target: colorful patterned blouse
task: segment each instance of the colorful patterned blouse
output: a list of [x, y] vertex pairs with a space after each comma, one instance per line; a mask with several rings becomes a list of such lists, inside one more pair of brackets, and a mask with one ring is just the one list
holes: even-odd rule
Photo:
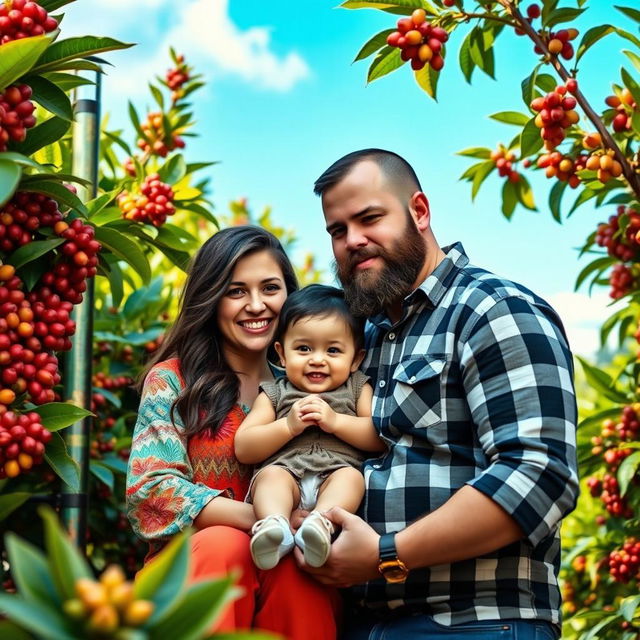
[[202, 509], [210, 500], [220, 494], [243, 501], [251, 475], [251, 467], [239, 463], [235, 457], [233, 443], [235, 433], [246, 414], [239, 405], [234, 406], [222, 425], [214, 435], [202, 434], [187, 438], [184, 432], [184, 423], [176, 410], [174, 425], [170, 415], [171, 406], [184, 385], [177, 358], [156, 364], [150, 371], [145, 380], [129, 461], [126, 496], [128, 517], [136, 534], [150, 544], [150, 555], [158, 551], [172, 536], [191, 525]]

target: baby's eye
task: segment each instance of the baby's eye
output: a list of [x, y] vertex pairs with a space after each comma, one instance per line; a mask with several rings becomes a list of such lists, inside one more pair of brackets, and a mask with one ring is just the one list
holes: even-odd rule
[[308, 353], [310, 350], [309, 346], [305, 345], [301, 345], [296, 348], [296, 350], [301, 352], [304, 353]]
[[343, 352], [337, 347], [331, 347], [326, 351], [330, 354], [339, 354]]

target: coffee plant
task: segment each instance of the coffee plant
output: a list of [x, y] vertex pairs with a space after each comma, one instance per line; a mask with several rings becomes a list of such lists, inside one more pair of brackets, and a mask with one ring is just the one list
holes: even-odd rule
[[[573, 24], [588, 7], [588, 0], [560, 1], [499, 0], [472, 2], [468, 0], [347, 0], [340, 6], [350, 9], [372, 8], [387, 12], [395, 25], [373, 36], [358, 52], [356, 61], [374, 56], [367, 75], [370, 82], [398, 69], [409, 61], [417, 84], [432, 98], [436, 97], [438, 80], [452, 54], [448, 49], [458, 45], [457, 63], [468, 83], [477, 69], [493, 78], [500, 39], [511, 33], [530, 40], [532, 69], [521, 82], [523, 110], [494, 113], [489, 117], [516, 128], [516, 135], [492, 148], [478, 146], [459, 151], [460, 155], [476, 160], [460, 178], [470, 183], [472, 199], [491, 174], [502, 178], [501, 213], [510, 220], [517, 207], [537, 210], [527, 172], [542, 171], [552, 183], [546, 208], [558, 223], [587, 203], [602, 211], [602, 221], [584, 242], [579, 256], [591, 258], [577, 276], [576, 286], [606, 286], [617, 307], [600, 331], [603, 346], [616, 334], [619, 349], [612, 362], [600, 367], [579, 358], [587, 384], [578, 391], [582, 419], [578, 427], [578, 452], [583, 491], [577, 510], [564, 521], [564, 552], [562, 569], [564, 625], [562, 637], [580, 640], [637, 640], [640, 636], [640, 389], [640, 107], [640, 40], [636, 34], [614, 24], [595, 24], [582, 33]], [[582, 93], [579, 79], [590, 72], [585, 54], [605, 37], [617, 37], [622, 45], [623, 66], [608, 95], [593, 98]], [[615, 6], [611, 3], [611, 17], [640, 24], [640, 9], [630, 6]], [[578, 195], [567, 205], [566, 193], [574, 190]], [[589, 64], [598, 64], [595, 55]]]

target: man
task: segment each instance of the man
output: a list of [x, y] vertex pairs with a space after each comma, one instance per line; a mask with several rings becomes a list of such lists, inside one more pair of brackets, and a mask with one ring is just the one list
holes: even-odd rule
[[347, 618], [346, 638], [470, 638], [557, 638], [560, 629], [558, 575], [560, 544], [558, 528], [561, 518], [574, 508], [578, 490], [575, 442], [576, 405], [572, 379], [572, 360], [560, 319], [547, 303], [527, 289], [469, 264], [461, 244], [440, 248], [432, 232], [429, 203], [411, 166], [396, 154], [375, 148], [349, 154], [329, 167], [316, 182], [334, 252], [337, 273], [354, 314], [368, 315], [367, 354], [363, 367], [375, 389], [373, 408], [374, 423], [390, 449], [384, 457], [365, 462], [366, 493], [359, 518], [335, 507], [327, 515], [342, 528], [324, 568], [306, 568], [325, 584], [349, 586], [359, 609]]

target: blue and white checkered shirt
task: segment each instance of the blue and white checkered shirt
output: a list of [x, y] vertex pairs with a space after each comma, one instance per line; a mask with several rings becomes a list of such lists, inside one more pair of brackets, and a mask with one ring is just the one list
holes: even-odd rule
[[354, 588], [356, 597], [372, 608], [408, 606], [423, 610], [443, 625], [490, 619], [533, 619], [559, 623], [560, 596], [557, 582], [560, 548], [559, 521], [574, 508], [578, 490], [575, 435], [577, 413], [572, 378], [572, 360], [560, 319], [547, 303], [527, 289], [470, 264], [460, 243], [444, 248], [447, 257], [404, 302], [402, 319], [394, 324], [383, 314], [373, 317], [367, 328], [367, 354], [363, 367], [374, 387], [373, 420], [390, 449], [383, 457], [365, 462], [366, 496], [359, 514], [379, 533], [398, 531], [444, 504], [459, 489], [467, 483], [493, 499], [513, 517], [526, 535], [522, 540], [476, 559], [411, 571], [406, 584], [388, 585], [381, 579]]

